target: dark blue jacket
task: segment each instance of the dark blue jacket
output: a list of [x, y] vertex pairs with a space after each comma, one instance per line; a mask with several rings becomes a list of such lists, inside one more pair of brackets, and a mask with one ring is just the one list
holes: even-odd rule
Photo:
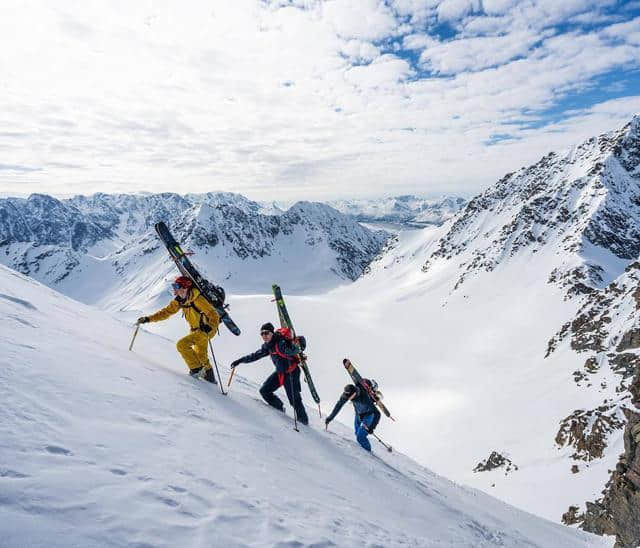
[[288, 340], [278, 333], [275, 332], [269, 343], [265, 342], [258, 350], [239, 359], [239, 363], [250, 363], [270, 355], [277, 372], [282, 373], [286, 372], [294, 363], [297, 363], [296, 356], [301, 353], [306, 344], [304, 337], [299, 336], [300, 346], [293, 341]]
[[[361, 418], [369, 414], [373, 414], [375, 417], [371, 430], [372, 432], [380, 418], [380, 413], [372, 399], [364, 388], [356, 385], [355, 389], [356, 389], [355, 395], [351, 401], [353, 403], [355, 413]], [[351, 394], [343, 393], [340, 397], [333, 410], [326, 420], [328, 422], [332, 421], [346, 403], [351, 398]]]

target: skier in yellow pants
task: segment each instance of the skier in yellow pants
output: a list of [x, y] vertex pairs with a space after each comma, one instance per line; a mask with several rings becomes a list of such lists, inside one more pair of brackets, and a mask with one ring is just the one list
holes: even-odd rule
[[204, 379], [215, 384], [216, 382], [208, 355], [208, 341], [217, 333], [220, 317], [213, 307], [200, 293], [189, 278], [180, 275], [172, 285], [175, 297], [166, 307], [151, 315], [140, 317], [136, 322], [140, 324], [165, 320], [181, 309], [185, 319], [191, 328], [191, 333], [178, 341], [176, 345], [178, 351], [182, 356], [188, 367], [190, 375], [198, 375], [204, 368]]

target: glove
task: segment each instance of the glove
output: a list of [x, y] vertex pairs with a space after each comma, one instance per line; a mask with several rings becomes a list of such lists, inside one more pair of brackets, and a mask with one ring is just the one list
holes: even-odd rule
[[237, 359], [239, 360], [234, 360], [230, 365], [231, 368], [235, 368], [237, 366], [241, 363], [241, 360]]
[[206, 324], [204, 324], [200, 327], [201, 331], [202, 331], [207, 334], [211, 332], [212, 331], [212, 327]]
[[143, 316], [139, 318], [138, 317], [137, 323], [140, 324], [148, 323], [150, 321], [148, 317], [147, 316]]

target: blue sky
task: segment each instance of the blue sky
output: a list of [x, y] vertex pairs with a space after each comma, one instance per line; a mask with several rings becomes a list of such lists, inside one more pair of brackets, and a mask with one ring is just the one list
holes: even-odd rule
[[188, 6], [172, 0], [139, 2], [127, 7], [109, 2], [75, 3], [33, 0], [1, 2], [0, 15], [0, 194], [21, 195], [39, 191], [61, 195], [102, 192], [231, 190], [256, 199], [324, 199], [412, 193], [427, 195], [454, 194], [472, 196], [509, 171], [533, 162], [551, 150], [561, 150], [591, 136], [623, 126], [640, 107], [640, 1], [584, 0], [283, 0], [192, 1]]

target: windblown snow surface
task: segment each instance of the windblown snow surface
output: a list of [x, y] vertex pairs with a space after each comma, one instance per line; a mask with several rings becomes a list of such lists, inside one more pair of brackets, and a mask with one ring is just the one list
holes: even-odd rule
[[[215, 386], [189, 378], [174, 348], [174, 341], [146, 331], [139, 333], [132, 353], [127, 350], [133, 331], [131, 324], [65, 297], [13, 271], [0, 266], [0, 545], [4, 548], [31, 547], [85, 547], [382, 546], [565, 547], [610, 546], [611, 542], [527, 514], [476, 490], [461, 487], [425, 469], [398, 452], [388, 454], [376, 445], [374, 456], [365, 452], [353, 441], [351, 431], [335, 422], [328, 433], [311, 407], [312, 425], [296, 434], [291, 427], [291, 417], [273, 411], [257, 399], [257, 385], [243, 376], [247, 370], [264, 377], [271, 371], [270, 363], [260, 362], [240, 371], [225, 398]], [[232, 339], [226, 336], [216, 346]]]

